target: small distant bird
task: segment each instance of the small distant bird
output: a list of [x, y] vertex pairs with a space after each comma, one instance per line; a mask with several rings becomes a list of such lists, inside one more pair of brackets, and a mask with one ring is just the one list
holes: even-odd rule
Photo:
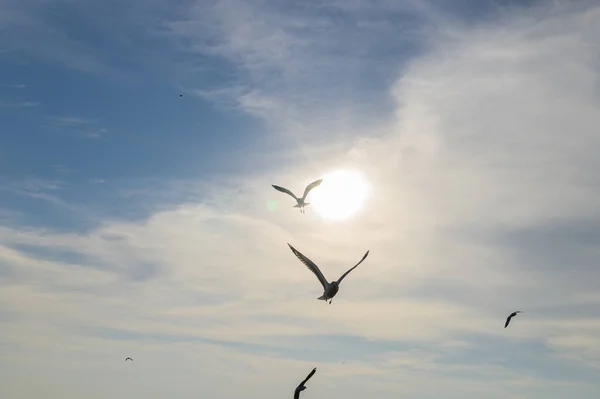
[[511, 313], [506, 320], [504, 328], [506, 328], [509, 324], [512, 318], [518, 314], [521, 313], [523, 313], [523, 311], [516, 311], [512, 313]]
[[183, 97], [183, 94], [180, 94], [179, 97]]
[[133, 361], [133, 359], [129, 357], [128, 357], [124, 360], [127, 361], [128, 360]]
[[298, 386], [295, 390], [294, 395], [294, 399], [299, 399], [300, 393], [302, 391], [306, 389], [305, 385], [304, 385], [316, 372], [316, 366], [308, 375]]
[[316, 264], [304, 255], [298, 251], [292, 246], [288, 242], [288, 245], [292, 251], [305, 266], [314, 273], [321, 283], [324, 289], [323, 295], [317, 299], [326, 301], [329, 300], [329, 304], [331, 304], [333, 298], [337, 293], [339, 289], [339, 285], [346, 276], [359, 265], [365, 260], [369, 253], [369, 251], [367, 251], [361, 260], [355, 265], [343, 274], [337, 281], [333, 281], [329, 283], [320, 270]]
[[304, 207], [311, 204], [305, 202], [305, 201], [308, 194], [312, 189], [320, 185], [323, 179], [319, 179], [309, 184], [305, 189], [303, 196], [299, 198], [289, 190], [283, 187], [275, 185], [272, 185], [272, 187], [281, 192], [286, 193], [293, 197], [297, 202], [297, 203], [294, 207], [300, 208], [301, 213], [305, 213]]

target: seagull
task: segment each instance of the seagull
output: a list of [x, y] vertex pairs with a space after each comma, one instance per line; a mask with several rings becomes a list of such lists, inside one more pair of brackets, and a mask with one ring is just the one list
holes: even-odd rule
[[506, 328], [509, 324], [512, 318], [518, 314], [521, 313], [523, 313], [523, 311], [516, 311], [512, 313], [511, 313], [506, 320], [504, 328]]
[[306, 389], [307, 388], [303, 385], [316, 373], [316, 366], [308, 375], [298, 386], [295, 390], [294, 395], [294, 399], [299, 399], [300, 393], [302, 391]]
[[128, 356], [125, 360], [125, 361], [129, 360], [133, 361], [133, 359], [129, 357]]
[[321, 283], [323, 285], [324, 291], [323, 295], [317, 299], [326, 301], [329, 300], [329, 304], [331, 304], [333, 298], [337, 293], [339, 289], [339, 285], [346, 276], [359, 265], [365, 260], [369, 253], [369, 251], [367, 251], [361, 260], [354, 266], [347, 271], [336, 281], [328, 282], [316, 264], [304, 255], [298, 251], [292, 246], [288, 242], [288, 245], [292, 251], [301, 262], [303, 263], [314, 273]]
[[311, 183], [306, 187], [302, 198], [299, 198], [295, 195], [289, 190], [283, 187], [275, 185], [272, 185], [272, 187], [281, 192], [286, 193], [293, 197], [297, 202], [297, 203], [294, 207], [300, 208], [301, 213], [305, 213], [303, 208], [311, 203], [304, 202], [309, 192], [314, 188], [320, 185], [323, 179], [319, 179]]

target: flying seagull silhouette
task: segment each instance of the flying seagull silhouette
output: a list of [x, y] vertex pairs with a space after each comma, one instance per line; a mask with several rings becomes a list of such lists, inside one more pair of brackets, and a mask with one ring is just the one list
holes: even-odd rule
[[302, 391], [306, 389], [305, 385], [304, 385], [316, 372], [316, 366], [308, 375], [298, 386], [295, 390], [294, 395], [294, 399], [299, 399], [300, 393]]
[[317, 299], [326, 301], [329, 300], [329, 304], [331, 304], [333, 298], [337, 293], [339, 289], [339, 285], [346, 276], [366, 259], [370, 251], [367, 251], [361, 260], [355, 265], [347, 271], [336, 281], [328, 282], [316, 264], [288, 243], [288, 245], [297, 258], [314, 273], [321, 283], [323, 285], [324, 291], [323, 295]]
[[506, 320], [504, 328], [506, 328], [509, 324], [512, 318], [518, 314], [521, 313], [523, 313], [523, 311], [516, 311], [512, 313], [511, 313]]
[[293, 197], [297, 202], [297, 203], [294, 207], [300, 208], [301, 213], [305, 213], [304, 211], [304, 207], [310, 204], [305, 202], [307, 196], [310, 191], [314, 188], [320, 185], [323, 179], [319, 179], [309, 184], [305, 189], [303, 196], [299, 198], [289, 190], [283, 187], [275, 185], [272, 185], [272, 187], [281, 192], [286, 193]]
[[133, 361], [133, 359], [129, 357], [128, 356], [125, 360], [125, 361], [129, 360]]

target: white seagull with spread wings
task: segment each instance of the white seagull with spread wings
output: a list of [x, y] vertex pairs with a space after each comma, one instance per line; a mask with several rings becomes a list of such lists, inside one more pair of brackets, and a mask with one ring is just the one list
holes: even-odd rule
[[506, 328], [509, 324], [512, 318], [516, 316], [520, 313], [523, 313], [523, 311], [519, 311], [521, 310], [517, 311], [516, 311], [510, 314], [507, 319], [506, 319], [504, 328]]
[[283, 187], [275, 185], [272, 185], [272, 187], [281, 192], [286, 193], [293, 197], [297, 202], [297, 203], [294, 207], [300, 208], [301, 213], [305, 213], [304, 211], [304, 207], [311, 204], [305, 202], [307, 196], [310, 191], [314, 188], [320, 185], [323, 179], [319, 179], [309, 184], [305, 189], [303, 196], [299, 198], [289, 190]]
[[331, 304], [333, 298], [337, 293], [339, 289], [339, 285], [346, 276], [359, 265], [364, 261], [369, 254], [369, 251], [367, 251], [361, 260], [355, 265], [347, 271], [336, 281], [328, 282], [316, 264], [304, 255], [298, 251], [292, 246], [288, 242], [288, 245], [292, 251], [298, 258], [304, 264], [314, 273], [321, 283], [324, 289], [323, 295], [317, 299], [326, 301], [329, 300], [329, 304]]

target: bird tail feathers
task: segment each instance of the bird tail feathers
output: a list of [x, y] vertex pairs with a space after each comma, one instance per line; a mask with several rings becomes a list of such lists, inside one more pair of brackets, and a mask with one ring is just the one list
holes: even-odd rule
[[323, 300], [327, 300], [328, 298], [324, 295], [323, 295], [318, 298], [316, 299]]

